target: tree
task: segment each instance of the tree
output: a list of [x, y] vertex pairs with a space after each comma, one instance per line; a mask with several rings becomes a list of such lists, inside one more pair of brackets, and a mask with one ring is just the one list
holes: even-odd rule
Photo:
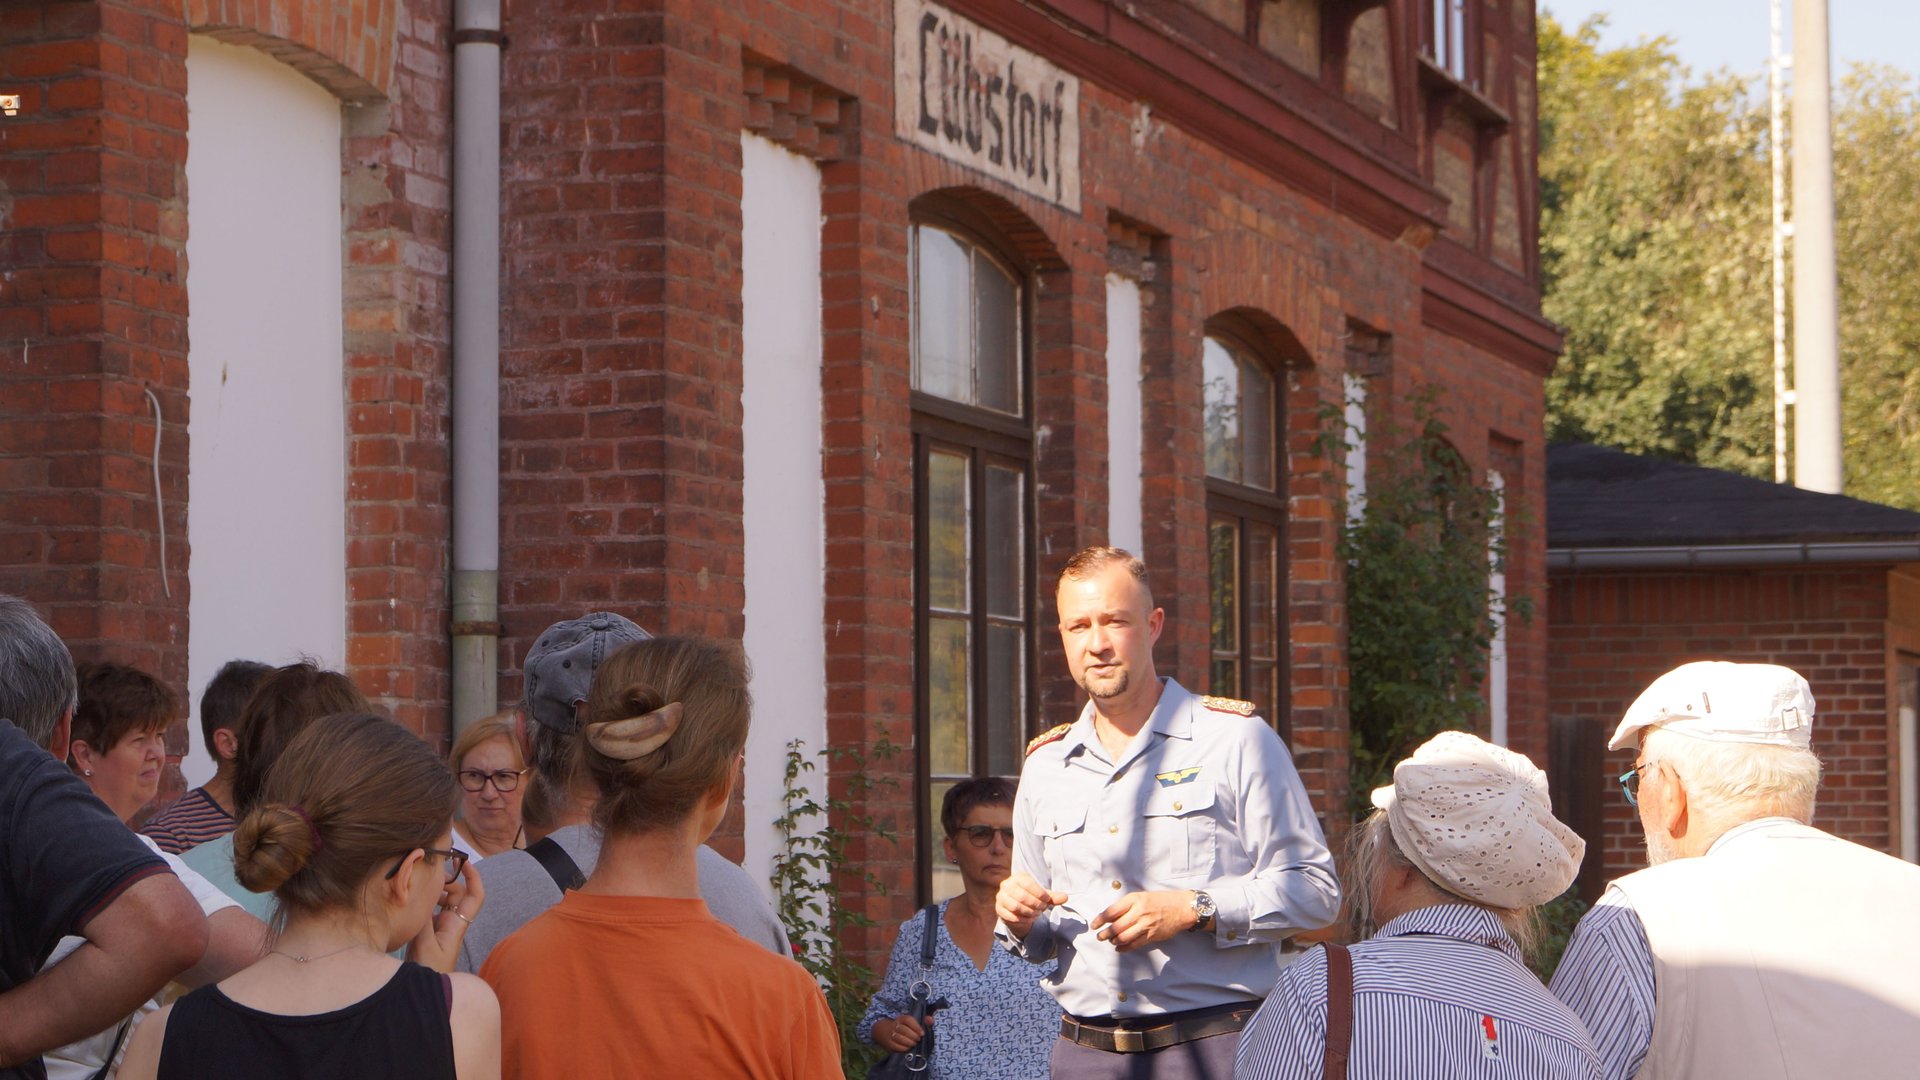
[[[1772, 474], [1770, 171], [1766, 113], [1749, 80], [1724, 71], [1696, 81], [1664, 38], [1616, 49], [1600, 49], [1598, 18], [1569, 34], [1550, 16], [1542, 16], [1539, 48], [1543, 298], [1545, 314], [1567, 328], [1566, 353], [1548, 385], [1549, 434], [1769, 478]], [[1911, 81], [1884, 69], [1858, 69], [1842, 84], [1835, 125], [1847, 489], [1850, 495], [1920, 508], [1920, 494], [1909, 479], [1920, 459], [1920, 275], [1915, 274], [1920, 226], [1920, 103]]]

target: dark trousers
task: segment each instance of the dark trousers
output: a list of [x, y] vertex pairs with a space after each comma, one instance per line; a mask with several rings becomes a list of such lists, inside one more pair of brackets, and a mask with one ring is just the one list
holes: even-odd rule
[[1064, 1037], [1057, 1038], [1050, 1059], [1051, 1080], [1231, 1080], [1240, 1036], [1236, 1031], [1141, 1053], [1116, 1053], [1084, 1047]]

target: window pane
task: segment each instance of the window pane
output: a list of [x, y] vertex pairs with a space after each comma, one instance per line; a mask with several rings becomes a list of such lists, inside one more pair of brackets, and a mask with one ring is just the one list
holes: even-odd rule
[[976, 251], [974, 258], [977, 320], [978, 405], [1013, 415], [1020, 415], [1022, 411], [1019, 317], [1020, 299], [1017, 283], [984, 255]]
[[970, 487], [968, 473], [969, 458], [965, 454], [933, 449], [928, 455], [927, 490], [927, 512], [928, 600], [932, 609], [957, 612], [968, 612], [968, 571], [970, 563]]
[[1021, 618], [1024, 613], [1024, 472], [1011, 468], [988, 466], [985, 478], [984, 539], [985, 608], [988, 615]]
[[971, 314], [968, 252], [957, 239], [939, 229], [916, 226], [913, 380], [915, 388], [950, 400], [972, 403], [971, 368]]
[[970, 747], [971, 706], [969, 672], [969, 620], [963, 617], [932, 616], [928, 621], [928, 749], [930, 772], [935, 775], [970, 775], [972, 770]]
[[1208, 693], [1217, 696], [1238, 698], [1240, 693], [1237, 662], [1231, 658], [1215, 657], [1211, 665], [1211, 683]]
[[1210, 590], [1211, 634], [1212, 648], [1217, 653], [1237, 654], [1239, 650], [1239, 627], [1238, 534], [1237, 523], [1232, 520], [1215, 518], [1210, 525], [1209, 564]]
[[929, 824], [923, 837], [924, 857], [932, 869], [931, 878], [932, 900], [939, 901], [958, 895], [964, 891], [964, 881], [957, 867], [948, 862], [942, 849], [944, 833], [940, 823], [940, 810], [946, 794], [955, 785], [954, 781], [936, 780], [929, 784], [929, 812], [926, 819]]
[[1020, 757], [1020, 718], [1023, 713], [1024, 691], [1024, 630], [1021, 626], [991, 625], [987, 628], [987, 653], [986, 657], [988, 684], [986, 693], [987, 743], [987, 772], [992, 775], [1009, 776], [1018, 774]]
[[1278, 593], [1277, 530], [1264, 522], [1250, 521], [1244, 526], [1247, 551], [1247, 575], [1244, 598], [1248, 612], [1247, 651], [1249, 659], [1272, 660], [1277, 658], [1276, 648], [1281, 636], [1276, 624], [1280, 607]]
[[1244, 455], [1244, 484], [1270, 491], [1274, 489], [1274, 430], [1275, 390], [1273, 378], [1265, 368], [1250, 361], [1240, 364], [1241, 414], [1241, 427]]
[[1235, 358], [1219, 341], [1209, 337], [1204, 340], [1203, 359], [1205, 454], [1207, 475], [1236, 482], [1242, 480], [1239, 444], [1241, 422], [1238, 415], [1239, 367]]

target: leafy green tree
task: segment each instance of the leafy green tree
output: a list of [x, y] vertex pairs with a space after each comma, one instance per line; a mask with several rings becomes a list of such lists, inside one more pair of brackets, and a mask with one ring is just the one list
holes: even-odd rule
[[1847, 493], [1882, 503], [1920, 509], [1920, 318], [1920, 87], [1913, 78], [1882, 67], [1860, 67], [1842, 81], [1834, 118], [1837, 227], [1842, 354], [1843, 430]]
[[1765, 116], [1754, 109], [1740, 80], [1724, 74], [1688, 87], [1685, 70], [1663, 38], [1621, 49], [1601, 50], [1596, 19], [1569, 36], [1551, 17], [1542, 17], [1540, 39], [1542, 254], [1545, 314], [1567, 328], [1566, 351], [1548, 389], [1550, 438], [1589, 441], [1751, 474], [1771, 466], [1771, 334], [1768, 174]]
[[[1772, 476], [1770, 165], [1763, 83], [1723, 71], [1696, 80], [1664, 38], [1613, 49], [1600, 48], [1598, 18], [1571, 32], [1543, 14], [1539, 45], [1544, 312], [1567, 329], [1566, 353], [1548, 385], [1549, 434], [1764, 477]], [[1920, 98], [1911, 79], [1885, 69], [1860, 68], [1841, 82], [1834, 127], [1847, 492], [1874, 501], [1920, 508], [1913, 475], [1920, 460], [1920, 190]]]

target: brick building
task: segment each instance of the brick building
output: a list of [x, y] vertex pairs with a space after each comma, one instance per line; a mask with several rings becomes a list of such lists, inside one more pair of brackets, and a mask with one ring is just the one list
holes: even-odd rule
[[1633, 765], [1632, 750], [1609, 753], [1604, 746], [1628, 704], [1659, 674], [1690, 660], [1721, 659], [1789, 665], [1808, 679], [1817, 704], [1813, 748], [1825, 764], [1815, 823], [1850, 840], [1913, 860], [1920, 856], [1920, 760], [1915, 743], [1920, 705], [1920, 514], [1699, 467], [1640, 457], [1586, 444], [1555, 444], [1548, 449], [1549, 686], [1554, 786], [1570, 824], [1591, 840], [1579, 887], [1592, 899], [1609, 880], [1646, 864], [1640, 829], [1614, 778]]
[[[904, 841], [862, 840], [852, 852], [894, 888], [859, 901], [885, 925], [941, 883], [925, 850], [924, 809], [954, 777], [1016, 768], [1024, 737], [1071, 716], [1076, 704], [1049, 618], [1052, 573], [1074, 548], [1109, 539], [1144, 553], [1170, 624], [1158, 660], [1188, 686], [1254, 699], [1286, 734], [1323, 812], [1345, 800], [1345, 676], [1337, 470], [1362, 483], [1366, 462], [1326, 458], [1343, 403], [1356, 430], [1438, 384], [1457, 451], [1477, 475], [1496, 474], [1511, 514], [1506, 589], [1535, 596], [1544, 588], [1542, 386], [1560, 339], [1537, 312], [1534, 6], [1529, 0], [693, 0], [508, 2], [497, 34], [482, 3], [423, 0], [62, 0], [0, 9], [0, 93], [20, 95], [0, 141], [0, 587], [39, 601], [79, 655], [131, 659], [193, 690], [228, 656], [310, 654], [343, 667], [406, 724], [444, 738], [456, 694], [453, 632], [499, 647], [498, 694], [510, 700], [530, 637], [555, 617], [611, 606], [656, 629], [742, 636], [755, 663], [758, 708], [744, 809], [720, 846], [765, 868], [787, 740], [847, 748], [896, 781], [867, 801]], [[1493, 728], [1538, 758], [1546, 752], [1546, 631], [1514, 624], [1495, 669]], [[499, 497], [476, 527], [497, 530], [497, 619], [455, 572], [465, 481]], [[499, 165], [453, 137], [466, 60], [499, 66]], [[461, 288], [497, 284], [498, 302], [461, 301], [498, 345], [498, 378], [457, 378]], [[500, 196], [465, 224], [498, 226], [499, 265], [461, 272], [456, 201], [497, 181]], [[498, 450], [477, 466], [455, 444], [498, 418]], [[463, 392], [499, 402], [463, 413]]]

